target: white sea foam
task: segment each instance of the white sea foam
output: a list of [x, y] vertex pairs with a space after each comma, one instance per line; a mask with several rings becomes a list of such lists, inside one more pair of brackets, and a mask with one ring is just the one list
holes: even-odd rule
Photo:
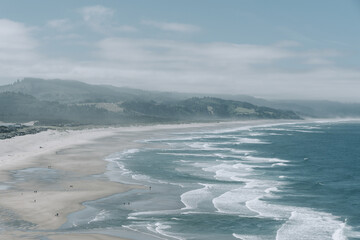
[[120, 174], [123, 175], [130, 174], [133, 172], [129, 170], [130, 169], [125, 168], [124, 164], [121, 162], [117, 161], [115, 162], [118, 167], [120, 170]]
[[186, 163], [193, 163], [193, 161], [185, 160], [180, 160], [177, 162]]
[[167, 239], [172, 239], [183, 240], [185, 239], [178, 236], [174, 236], [174, 234], [170, 234], [168, 231], [164, 231], [172, 228], [171, 227], [171, 226], [160, 222], [156, 222], [155, 224], [148, 224], [147, 229], [152, 232], [155, 233], [159, 234]]
[[129, 174], [133, 180], [138, 181], [143, 183], [144, 182], [148, 183], [161, 184], [169, 184], [177, 186], [184, 187], [182, 184], [178, 183], [174, 183], [157, 179], [151, 177], [143, 174], [135, 174], [131, 173], [133, 174]]
[[[241, 150], [237, 151], [238, 150], [232, 150], [231, 152], [237, 154], [242, 154], [240, 155], [226, 154], [218, 153], [213, 155], [215, 155], [221, 159], [229, 158], [234, 159], [240, 159], [242, 160], [244, 156], [248, 156], [251, 153], [256, 151]], [[239, 161], [237, 160], [236, 160], [234, 161]], [[227, 162], [229, 162], [228, 160]]]
[[205, 154], [189, 153], [177, 153], [163, 152], [161, 153], [157, 153], [158, 155], [162, 155], [177, 156], [188, 156], [203, 157], [213, 157], [216, 155], [214, 154]]
[[246, 173], [239, 173], [231, 171], [223, 170], [225, 169], [220, 169], [215, 172], [215, 178], [218, 180], [231, 181], [235, 181], [242, 182], [243, 180], [244, 179], [240, 177], [248, 176], [250, 174]]
[[234, 153], [239, 154], [243, 154], [241, 155], [247, 156], [249, 154], [254, 152], [255, 151], [245, 150], [231, 149], [226, 149], [224, 150], [229, 150]]
[[105, 158], [105, 161], [111, 162], [116, 164], [121, 171], [120, 171], [122, 175], [131, 173], [131, 171], [125, 168], [124, 164], [120, 161], [123, 160], [124, 160], [131, 155], [140, 151], [139, 149], [129, 149], [127, 150], [119, 153], [113, 154]]
[[255, 170], [252, 168], [254, 167], [246, 164], [240, 163], [236, 163], [238, 164], [234, 164], [233, 167], [233, 168], [237, 169], [241, 169], [246, 171], [249, 172]]
[[204, 164], [206, 167], [202, 168], [203, 171], [215, 173], [214, 177], [218, 180], [229, 181], [238, 181], [242, 182], [244, 177], [248, 176], [252, 170], [252, 166], [241, 163], [235, 162], [235, 164], [229, 164], [228, 161], [227, 161], [220, 164], [211, 166], [207, 166]]
[[282, 207], [278, 205], [270, 204], [263, 200], [260, 199], [264, 197], [264, 195], [260, 195], [250, 200], [245, 203], [246, 207], [252, 211], [257, 213], [259, 217], [263, 217], [275, 219], [286, 219], [290, 216], [290, 212], [285, 208], [287, 207]]
[[282, 166], [286, 166], [289, 164], [281, 163], [275, 163], [271, 165], [271, 167]]
[[[124, 162], [134, 154], [141, 151], [138, 149], [128, 149], [128, 150], [108, 156], [105, 160], [108, 161], [113, 164], [113, 166], [109, 165], [108, 168], [109, 171], [105, 172], [105, 173], [110, 180], [115, 181], [119, 181], [119, 182], [132, 184], [133, 180], [141, 182], [156, 183], [161, 183], [161, 181], [159, 180], [153, 179], [150, 177], [146, 175], [141, 174], [137, 174], [126, 168]], [[114, 165], [116, 166], [114, 170]], [[162, 182], [165, 183], [167, 182]]]
[[346, 227], [346, 223], [342, 223], [338, 226], [340, 227], [336, 230], [335, 231], [332, 236], [332, 239], [335, 240], [345, 240], [348, 238], [344, 235], [344, 231]]
[[233, 233], [232, 236], [237, 239], [246, 240], [262, 240], [271, 239], [264, 236], [262, 236], [246, 235]]
[[249, 189], [242, 188], [238, 188], [227, 192], [213, 199], [212, 202], [214, 206], [217, 210], [218, 212], [230, 214], [236, 214], [252, 216], [254, 215], [245, 205], [246, 201], [255, 197], [259, 194], [256, 190], [254, 191], [253, 191]]
[[[135, 232], [142, 233], [140, 234], [150, 236], [157, 239], [168, 240], [167, 238], [160, 237], [160, 236], [145, 232], [137, 230], [138, 227], [143, 227], [140, 225], [122, 225], [122, 227]], [[145, 225], [146, 229], [147, 229], [151, 232], [153, 233], [157, 232], [152, 229], [154, 228], [151, 228], [149, 229], [150, 226], [149, 225]]]
[[344, 234], [345, 223], [342, 222], [336, 219], [336, 217], [328, 213], [320, 212], [305, 208], [287, 207], [292, 210], [290, 218], [277, 230], [276, 240], [294, 239], [295, 240], [301, 239], [328, 240], [343, 240], [348, 238]]
[[198, 142], [194, 142], [196, 143], [189, 143], [188, 146], [194, 149], [198, 149], [206, 151], [212, 151], [217, 149], [213, 147], [212, 148], [210, 143]]
[[247, 134], [250, 136], [264, 136], [268, 134], [265, 133], [255, 132], [251, 132]]
[[205, 187], [202, 188], [193, 190], [186, 192], [181, 195], [181, 199], [182, 203], [186, 206], [181, 210], [195, 209], [198, 207], [199, 203], [200, 203], [209, 199], [211, 199], [212, 194], [210, 190], [212, 186], [213, 185], [205, 184], [199, 184]]
[[94, 218], [89, 221], [88, 220], [88, 224], [92, 223], [93, 222], [102, 221], [106, 219], [109, 215], [109, 212], [105, 210], [101, 210]]
[[[266, 200], [276, 197], [275, 193], [280, 191], [278, 187], [284, 185], [285, 181], [274, 181], [262, 179], [267, 176], [260, 175], [257, 166], [286, 166], [289, 161], [276, 158], [257, 157], [246, 155], [252, 152], [244, 150], [240, 150], [229, 148], [221, 148], [221, 144], [234, 144], [231, 139], [229, 142], [216, 143], [212, 142], [207, 142], [185, 143], [192, 150], [213, 151], [218, 153], [204, 152], [199, 154], [165, 153], [160, 153], [165, 155], [217, 157], [223, 160], [215, 160], [218, 164], [214, 165], [214, 161], [193, 163], [193, 161], [179, 160], [186, 166], [190, 165], [201, 168], [204, 171], [214, 173], [214, 178], [220, 180], [244, 182], [244, 185], [239, 188], [240, 183], [229, 187], [237, 187], [234, 189], [227, 189], [220, 194], [217, 185], [201, 184], [204, 187], [186, 192], [181, 195], [181, 200], [185, 207], [180, 210], [174, 211], [158, 211], [135, 213], [129, 215], [129, 219], [141, 215], [159, 215], [175, 213], [187, 214], [191, 212], [187, 210], [197, 211], [201, 207], [203, 203], [212, 199], [213, 206], [221, 213], [230, 214], [237, 214], [245, 216], [255, 216], [261, 218], [277, 219], [285, 222], [278, 230], [276, 234], [276, 240], [291, 239], [324, 239], [341, 240], [346, 239], [346, 224], [341, 222], [334, 216], [328, 213], [317, 211], [307, 208], [286, 206], [274, 204]], [[166, 232], [170, 229], [170, 225], [158, 223], [150, 227], [154, 233], [161, 234], [162, 236], [173, 237]], [[233, 233], [232, 236], [239, 239], [247, 240], [268, 239], [263, 236], [249, 235], [244, 235], [237, 233]], [[312, 131], [313, 129], [302, 128], [290, 129], [270, 127], [262, 130], [283, 131], [289, 132], [294, 131]], [[263, 143], [260, 139], [241, 137], [237, 137], [237, 143]], [[232, 161], [226, 161], [222, 159], [231, 157], [235, 159]], [[287, 176], [279, 176], [280, 179], [285, 179]], [[233, 155], [225, 154], [232, 151]], [[279, 135], [279, 133], [268, 133], [270, 134]], [[256, 134], [249, 136], [262, 136]], [[238, 154], [243, 156], [233, 156]]]
[[[272, 197], [271, 193], [279, 191], [278, 187], [268, 187], [261, 192], [260, 190], [265, 186], [271, 185], [273, 181], [256, 180], [258, 181], [249, 181], [245, 187], [227, 192], [213, 200], [213, 204], [217, 208], [219, 212], [228, 213], [237, 213], [242, 214], [246, 213], [245, 208], [253, 212], [258, 214], [258, 217], [274, 219], [285, 220], [285, 222], [278, 230], [276, 236], [276, 240], [299, 239], [319, 239], [343, 240], [347, 239], [345, 235], [346, 224], [340, 221], [334, 216], [328, 213], [316, 211], [308, 208], [287, 206], [273, 204], [268, 202], [263, 199], [265, 196]], [[245, 235], [234, 233], [233, 236], [239, 239], [268, 239], [260, 236]]]
[[302, 125], [298, 126], [295, 126], [295, 128], [308, 129], [321, 129], [321, 127], [319, 126], [311, 126]]
[[238, 143], [245, 144], [269, 144], [269, 142], [265, 142], [260, 140], [261, 139], [253, 138], [247, 138], [241, 137], [243, 138], [238, 138], [237, 141]]
[[271, 158], [259, 157], [249, 156], [245, 156], [243, 159], [253, 162], [263, 163], [270, 162], [281, 163], [279, 162], [284, 163], [290, 162], [288, 161], [290, 160], [285, 160], [277, 158]]
[[[207, 134], [209, 135], [199, 135], [191, 136], [177, 137], [179, 136], [166, 138], [151, 139], [141, 140], [138, 142], [146, 142], [144, 143], [151, 142], [165, 142], [184, 141], [191, 141], [201, 139], [210, 139], [214, 138], [221, 139], [228, 139], [235, 138], [235, 136], [225, 135], [224, 136], [218, 135], [211, 135]], [[176, 135], [178, 134], [173, 134]]]
[[304, 130], [291, 130], [295, 132], [308, 133], [324, 133], [322, 131], [318, 131]]
[[231, 235], [238, 239], [243, 239], [241, 236], [243, 235], [236, 234], [234, 233]]
[[128, 149], [124, 151], [117, 154], [117, 155], [120, 159], [127, 156], [135, 153], [140, 152], [140, 149]]
[[221, 155], [223, 154], [218, 152], [222, 151], [226, 151], [245, 156], [249, 155], [251, 153], [256, 152], [252, 150], [235, 149], [231, 148], [227, 148], [215, 147], [217, 146], [225, 144], [234, 144], [230, 142], [226, 143], [213, 143], [205, 142], [207, 143], [201, 142], [195, 142], [197, 143], [186, 144], [192, 149], [197, 149], [203, 151], [216, 151], [216, 153], [214, 153], [210, 156], [215, 156], [217, 155], [221, 157], [228, 157], [239, 158], [239, 156], [229, 155]]
[[276, 187], [272, 187], [265, 189], [265, 191], [263, 192], [270, 194], [268, 193], [275, 192], [279, 192], [280, 190]]
[[[347, 239], [344, 234], [345, 224], [340, 221], [334, 216], [328, 213], [316, 211], [308, 208], [287, 206], [274, 204], [268, 202], [263, 199], [265, 197], [264, 193], [271, 198], [271, 193], [279, 191], [277, 187], [269, 187], [263, 191], [263, 194], [253, 188], [248, 188], [252, 190], [253, 196], [247, 193], [247, 195], [249, 200], [245, 201], [245, 205], [249, 210], [258, 214], [258, 217], [262, 217], [266, 218], [283, 220], [287, 221], [277, 230], [276, 240], [295, 239], [293, 240], [302, 239], [325, 239], [340, 240]], [[235, 196], [231, 197], [227, 192], [222, 198], [231, 201], [232, 199], [240, 199], [241, 202], [247, 199], [241, 189], [237, 189], [238, 193], [243, 196], [239, 198]], [[235, 235], [241, 239], [250, 239], [257, 236], [251, 236], [239, 235]], [[270, 182], [264, 181], [263, 186], [270, 185]], [[232, 206], [231, 202], [230, 204], [223, 206]], [[217, 202], [216, 206], [221, 206]], [[256, 185], [260, 183], [257, 181]], [[254, 196], [255, 198], [249, 199]], [[236, 193], [234, 190], [232, 193]]]
[[[238, 163], [230, 166], [222, 164], [221, 165], [217, 165], [211, 168], [207, 168], [208, 171], [212, 171], [216, 170], [216, 179], [229, 179], [235, 181], [243, 182], [244, 186], [243, 187], [231, 190], [214, 199], [213, 200], [213, 204], [216, 209], [220, 212], [228, 213], [249, 214], [249, 212], [260, 213], [255, 209], [254, 209], [249, 206], [249, 202], [253, 200], [262, 197], [266, 194], [271, 195], [271, 192], [274, 192], [278, 190], [277, 187], [279, 183], [275, 181], [255, 179], [252, 177], [254, 173], [254, 169], [250, 166], [242, 163]], [[233, 169], [241, 169], [242, 171], [238, 172], [234, 172]]]
[[267, 127], [263, 128], [258, 128], [258, 130], [273, 131], [289, 131], [289, 129], [282, 128], [270, 127]]
[[181, 141], [189, 141], [203, 138], [199, 136], [193, 137], [188, 136], [190, 137], [182, 137], [164, 138], [148, 139], [138, 141], [138, 142], [151, 143], [164, 142]]
[[151, 181], [149, 176], [148, 176], [141, 174], [133, 174], [132, 177], [134, 180], [141, 181], [145, 181], [149, 182]]
[[[184, 156], [184, 157], [188, 156], [193, 157], [214, 157], [222, 159], [227, 158], [231, 158], [242, 159], [242, 156], [228, 154], [216, 153], [207, 154], [199, 153], [179, 153], [165, 152], [157, 153], [159, 155], [179, 156]], [[225, 150], [230, 151], [237, 154], [245, 155], [245, 156], [256, 151], [251, 150], [239, 150], [227, 148], [211, 148], [214, 150], [219, 149], [225, 151]], [[186, 161], [184, 160], [179, 160], [182, 161]], [[187, 161], [190, 162], [192, 161]]]
[[185, 239], [177, 236], [172, 235], [165, 231], [166, 229], [170, 229], [171, 227], [171, 226], [160, 223], [156, 223], [156, 231], [160, 234], [164, 236], [180, 240], [184, 240]]
[[135, 212], [131, 213], [128, 215], [128, 219], [136, 217], [134, 218], [136, 218], [140, 216], [144, 216], [155, 215], [153, 216], [160, 215], [178, 214], [180, 213], [180, 210], [176, 209], [174, 210], [165, 210], [149, 211]]

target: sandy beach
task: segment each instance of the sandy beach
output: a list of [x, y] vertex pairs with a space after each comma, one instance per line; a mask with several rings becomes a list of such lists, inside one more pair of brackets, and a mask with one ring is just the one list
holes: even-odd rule
[[[135, 188], [143, 188], [144, 186], [128, 185], [110, 181], [102, 175], [106, 170], [107, 162], [103, 159], [110, 154], [132, 148], [137, 148], [141, 147], [140, 139], [158, 137], [170, 130], [206, 127], [215, 128], [234, 125], [235, 126], [258, 125], [267, 123], [272, 121], [248, 121], [239, 123], [222, 123], [154, 126], [94, 129], [74, 131], [50, 131], [8, 139], [0, 141], [0, 178], [1, 182], [0, 199], [0, 219], [6, 222], [18, 222], [21, 227], [12, 227], [11, 224], [2, 229], [0, 239], [40, 239], [44, 237], [55, 240], [68, 239], [120, 239], [120, 238], [96, 234], [80, 234], [74, 235], [54, 232], [66, 222], [68, 214], [84, 208], [82, 202], [98, 199]], [[47, 174], [49, 178], [42, 178], [42, 173]]]
[[[0, 173], [0, 178], [5, 190], [0, 192], [0, 218], [10, 221], [23, 221], [23, 229], [14, 229], [10, 227], [1, 233], [1, 239], [37, 239], [41, 236], [46, 236], [50, 239], [69, 239], [69, 235], [65, 235], [50, 233], [65, 223], [67, 215], [82, 208], [82, 202], [100, 198], [141, 186], [133, 186], [112, 182], [106, 179], [90, 177], [96, 174], [104, 173], [107, 162], [102, 160], [113, 151], [119, 151], [132, 146], [131, 136], [109, 140], [120, 131], [110, 128], [75, 131], [50, 131], [3, 140], [0, 144], [1, 152], [0, 162], [1, 166]], [[22, 179], [14, 179], [14, 173], [25, 170], [34, 171], [33, 175], [37, 174], [36, 170], [47, 171], [56, 177], [56, 181], [47, 181], [40, 177], [35, 176]], [[90, 236], [80, 235], [75, 239], [115, 239], [105, 236]], [[46, 231], [42, 234], [29, 232], [29, 230]], [[110, 140], [114, 145], [108, 144]]]

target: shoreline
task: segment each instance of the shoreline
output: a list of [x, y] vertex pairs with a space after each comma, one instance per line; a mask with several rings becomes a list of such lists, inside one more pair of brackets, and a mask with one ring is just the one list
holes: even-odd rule
[[[0, 210], [10, 212], [8, 217], [23, 221], [25, 225], [23, 230], [13, 229], [2, 231], [9, 239], [33, 239], [34, 231], [41, 231], [42, 236], [55, 240], [68, 239], [69, 235], [65, 233], [52, 233], [66, 222], [68, 214], [84, 209], [83, 202], [102, 198], [133, 189], [143, 187], [112, 182], [104, 176], [94, 178], [94, 176], [105, 173], [108, 162], [104, 161], [105, 157], [112, 153], [123, 151], [130, 148], [141, 148], [141, 143], [134, 141], [166, 134], [167, 130], [187, 131], [192, 129], [197, 130], [206, 128], [210, 129], [258, 126], [272, 124], [283, 124], [291, 122], [305, 122], [307, 121], [269, 120], [247, 121], [189, 124], [163, 125], [111, 128], [82, 130], [78, 131], [67, 131], [61, 132], [52, 130], [36, 134], [17, 137], [0, 141], [1, 150], [0, 165], [0, 179], [9, 189], [0, 190]], [[56, 181], [50, 182], [35, 178], [24, 182], [18, 180], [13, 176], [25, 169], [51, 171], [53, 176], [57, 176]], [[99, 234], [87, 234], [84, 239], [123, 239]], [[31, 224], [27, 227], [25, 223]]]

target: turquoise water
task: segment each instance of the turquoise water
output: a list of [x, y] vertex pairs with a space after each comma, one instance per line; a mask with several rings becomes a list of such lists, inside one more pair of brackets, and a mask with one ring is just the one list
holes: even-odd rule
[[[128, 236], [137, 239], [275, 239], [279, 240], [286, 239], [360, 239], [360, 123], [352, 122], [319, 122], [311, 123], [272, 125], [191, 132], [169, 133], [166, 138], [144, 140], [146, 148], [129, 150], [108, 156], [109, 166], [108, 177], [115, 181], [143, 184], [149, 187], [143, 190], [137, 190], [86, 203], [87, 208], [70, 216], [68, 223], [63, 226], [63, 230], [80, 231], [95, 231]], [[150, 147], [155, 143], [165, 147], [159, 148]]]

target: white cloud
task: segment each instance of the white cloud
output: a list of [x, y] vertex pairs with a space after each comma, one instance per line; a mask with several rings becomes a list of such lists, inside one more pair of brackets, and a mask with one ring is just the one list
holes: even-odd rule
[[194, 25], [186, 24], [171, 22], [163, 22], [147, 20], [141, 22], [142, 24], [160, 29], [160, 30], [177, 32], [186, 33], [191, 33], [200, 31], [200, 29], [199, 27]]
[[74, 28], [74, 25], [69, 21], [71, 20], [65, 19], [56, 19], [48, 21], [46, 25], [51, 28], [53, 28], [62, 31], [66, 31], [70, 30]]
[[100, 5], [94, 5], [96, 6], [91, 6], [85, 7], [81, 9], [81, 12], [83, 16], [83, 18], [86, 22], [101, 21], [105, 21], [103, 20], [113, 16], [114, 14], [114, 10], [105, 7]]
[[[51, 58], [41, 53], [37, 46], [42, 44], [32, 37], [33, 33], [26, 25], [1, 18], [0, 23], [0, 80], [27, 77], [74, 79], [92, 83], [100, 83], [154, 90], [179, 91], [214, 93], [246, 94], [272, 98], [304, 98], [360, 101], [357, 91], [360, 87], [360, 71], [336, 67], [335, 61], [330, 65], [326, 64], [341, 54], [331, 50], [298, 50], [293, 43], [267, 45], [251, 44], [238, 44], [222, 42], [200, 43], [152, 39], [118, 38], [105, 38], [96, 43], [87, 42], [83, 47], [90, 51], [94, 51], [92, 57], [79, 55], [76, 59], [67, 57], [66, 52], [59, 58]], [[294, 68], [288, 67], [293, 64]]]
[[29, 35], [30, 31], [30, 28], [28, 28], [24, 25], [20, 23], [5, 19], [0, 19], [0, 47], [2, 50], [7, 49], [31, 49], [35, 47], [36, 45], [36, 41], [32, 39]]
[[119, 25], [114, 22], [113, 19], [115, 12], [114, 10], [100, 5], [96, 5], [94, 6], [88, 6], [81, 9], [80, 8], [80, 12], [85, 23], [88, 26], [94, 31], [100, 33], [106, 34], [120, 32], [136, 32], [137, 30], [136, 28], [128, 25]]
[[20, 23], [5, 19], [0, 19], [0, 60], [9, 61], [23, 61], [29, 59], [36, 58], [37, 56], [34, 51], [38, 44], [36, 40], [31, 37], [31, 29]]
[[312, 65], [326, 65], [333, 64], [333, 62], [327, 59], [321, 58], [310, 58], [308, 59], [307, 59], [306, 63]]
[[104, 32], [108, 28], [107, 24], [110, 20], [113, 15], [114, 15], [114, 11], [111, 9], [98, 5], [94, 6], [90, 6], [82, 8], [80, 11], [82, 15], [83, 19], [87, 25], [95, 31], [100, 32]]
[[140, 39], [118, 38], [108, 38], [99, 42], [99, 48], [98, 55], [106, 59], [110, 60], [147, 62], [160, 65], [166, 62], [165, 66], [174, 62], [186, 64], [199, 64], [199, 66], [206, 64], [211, 65], [223, 65], [230, 66], [235, 65], [238, 67], [248, 67], [252, 64], [261, 64], [292, 56], [292, 53], [280, 48], [268, 46], [241, 44], [223, 43], [194, 43], [152, 39]]
[[125, 32], [137, 32], [138, 30], [138, 29], [132, 26], [128, 25], [122, 25], [118, 26], [114, 26], [114, 30], [116, 31]]
[[[104, 64], [108, 63], [106, 73], [110, 82], [115, 81], [120, 85], [129, 85], [133, 87], [163, 90], [203, 92], [216, 92], [236, 94], [247, 94], [275, 98], [302, 98], [306, 97], [314, 99], [358, 99], [357, 94], [349, 95], [343, 93], [353, 92], [354, 86], [360, 87], [360, 72], [348, 69], [334, 69], [334, 66], [325, 66], [331, 61], [327, 59], [335, 57], [338, 53], [330, 50], [320, 51], [316, 50], [300, 51], [293, 50], [286, 47], [278, 47], [278, 44], [270, 45], [260, 45], [221, 43], [193, 43], [163, 40], [147, 39], [108, 38], [99, 42], [98, 46], [97, 57]], [[299, 66], [304, 69], [294, 70], [280, 64], [289, 62], [293, 62], [295, 69]], [[303, 64], [314, 64], [309, 68]], [[349, 81], [345, 86], [344, 81]]]
[[277, 43], [276, 44], [277, 47], [298, 47], [302, 45], [299, 42], [287, 40], [283, 40], [285, 41], [281, 41]]

